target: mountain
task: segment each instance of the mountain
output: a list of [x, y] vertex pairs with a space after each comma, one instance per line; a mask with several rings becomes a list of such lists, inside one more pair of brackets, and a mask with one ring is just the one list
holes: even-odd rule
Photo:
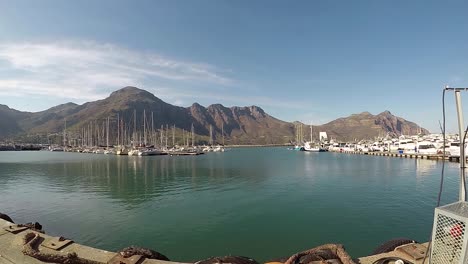
[[12, 109], [5, 105], [0, 105], [0, 138], [3, 137], [12, 136], [24, 132], [23, 128], [19, 125], [18, 120], [21, 120], [27, 118], [31, 113], [26, 112], [22, 112]]
[[[220, 104], [215, 104], [205, 107], [195, 103], [188, 107], [181, 107], [168, 104], [147, 91], [134, 87], [126, 87], [112, 93], [107, 98], [79, 105], [72, 103], [68, 103], [56, 106], [44, 111], [34, 113], [18, 111], [0, 104], [0, 138], [5, 138], [21, 135], [40, 135], [47, 136], [49, 140], [52, 133], [58, 138], [66, 126], [68, 136], [80, 139], [84, 134], [100, 135], [101, 139], [105, 137], [105, 129], [109, 117], [110, 137], [113, 144], [117, 138], [127, 138], [135, 131], [142, 131], [144, 124], [148, 132], [154, 128], [160, 140], [162, 127], [172, 144], [172, 132], [177, 143], [187, 138], [187, 131], [183, 135], [183, 130], [190, 131], [193, 125], [198, 143], [205, 143], [209, 141], [210, 129], [216, 142], [221, 144], [223, 136], [226, 144], [284, 144], [295, 140], [296, 123], [285, 122], [271, 116], [258, 106], [236, 107], [226, 107]], [[338, 119], [320, 126], [314, 126], [315, 138], [318, 138], [318, 131], [326, 131], [329, 136], [341, 140], [348, 140], [370, 138], [385, 135], [416, 134], [419, 130], [418, 125], [385, 111], [377, 115], [373, 115], [367, 112]], [[303, 128], [305, 138], [309, 137], [308, 129]], [[152, 135], [152, 141], [157, 142], [156, 135]], [[422, 133], [429, 133], [426, 129], [422, 129]], [[176, 126], [173, 132], [171, 126]]]
[[325, 131], [334, 138], [342, 140], [352, 140], [357, 139], [357, 140], [374, 138], [380, 136], [398, 136], [402, 134], [409, 135], [414, 135], [420, 133], [425, 134], [429, 134], [428, 130], [421, 128], [415, 123], [406, 120], [400, 117], [395, 116], [389, 111], [385, 111], [375, 116], [368, 112], [364, 112], [359, 114], [354, 114], [348, 117], [336, 119], [319, 127], [320, 131]]

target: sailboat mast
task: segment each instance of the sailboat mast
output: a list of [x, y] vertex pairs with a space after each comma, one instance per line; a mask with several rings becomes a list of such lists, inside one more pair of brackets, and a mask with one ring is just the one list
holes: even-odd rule
[[107, 118], [107, 127], [106, 132], [107, 130], [106, 136], [106, 140], [107, 150], [109, 147], [109, 115]]
[[192, 147], [194, 147], [194, 129], [193, 122], [191, 127], [192, 141]]
[[224, 147], [225, 142], [224, 141], [224, 133], [223, 122], [222, 125], [222, 143]]
[[212, 144], [213, 146], [213, 142], [212, 129], [212, 125], [210, 125], [210, 142], [209, 140], [211, 146]]
[[165, 146], [167, 150], [168, 142], [168, 124], [166, 124], [165, 135]]
[[303, 128], [303, 124], [301, 122], [301, 142], [305, 141], [303, 140], [304, 138]]
[[143, 122], [144, 132], [144, 144], [146, 148], [147, 142], [146, 127], [146, 118], [145, 109], [143, 114], [144, 114]]
[[172, 130], [172, 145], [174, 148], [175, 144], [175, 125], [173, 125]]
[[67, 130], [66, 123], [66, 119], [65, 117], [65, 121], [63, 135], [63, 142], [64, 148], [66, 145], [66, 128]]
[[92, 120], [88, 125], [88, 133], [87, 131], [88, 145], [89, 147], [92, 146], [92, 142], [90, 141], [92, 141], [91, 136], [92, 138], [91, 132], [91, 128]]
[[135, 147], [136, 139], [136, 110], [134, 110], [134, 125], [133, 134], [133, 138], [132, 143], [133, 141], [133, 147]]
[[296, 143], [300, 142], [299, 141], [299, 124], [296, 124]]
[[117, 119], [117, 145], [120, 145], [120, 119], [119, 114], [118, 112]]
[[151, 112], [151, 139], [153, 140], [151, 140], [154, 145], [156, 145], [156, 139], [154, 129], [154, 125], [153, 112]]
[[163, 125], [161, 125], [160, 136], [160, 147], [162, 148], [163, 145], [164, 131]]
[[313, 139], [313, 129], [312, 124], [311, 122], [310, 129], [310, 140], [312, 143]]

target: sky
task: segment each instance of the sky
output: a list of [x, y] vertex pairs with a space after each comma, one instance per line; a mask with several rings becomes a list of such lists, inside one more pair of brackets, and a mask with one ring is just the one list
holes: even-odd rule
[[[273, 116], [286, 121], [298, 120], [307, 123], [322, 124], [338, 118], [366, 111], [376, 114], [387, 110], [434, 132], [440, 132], [439, 123], [442, 119], [442, 87], [468, 87], [468, 1], [395, 0], [341, 1], [337, 0], [289, 1], [259, 0], [255, 1], [239, 0], [226, 1], [218, 0], [154, 0], [122, 1], [118, 0], [42, 1], [0, 0], [0, 103], [21, 111], [40, 111], [65, 102], [83, 103], [107, 97], [111, 92], [126, 86], [135, 86], [149, 91], [168, 103], [186, 107], [195, 102], [207, 106], [218, 102], [226, 106], [244, 106], [257, 105]], [[446, 96], [448, 132], [456, 131], [454, 93], [448, 92]], [[468, 96], [462, 93], [463, 102]]]

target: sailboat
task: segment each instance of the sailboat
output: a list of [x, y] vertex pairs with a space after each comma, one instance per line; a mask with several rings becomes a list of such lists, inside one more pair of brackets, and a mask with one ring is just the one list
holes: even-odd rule
[[305, 142], [303, 150], [305, 151], [312, 152], [324, 152], [325, 150], [318, 145], [320, 144], [315, 143], [313, 140], [313, 128], [311, 123], [310, 128], [310, 141], [306, 142]]

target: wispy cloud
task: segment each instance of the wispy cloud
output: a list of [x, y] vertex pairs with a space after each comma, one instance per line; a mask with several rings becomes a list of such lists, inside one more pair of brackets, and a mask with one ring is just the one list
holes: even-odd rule
[[144, 87], [153, 86], [159, 82], [175, 82], [187, 85], [195, 84], [199, 85], [226, 86], [234, 84], [234, 80], [224, 75], [227, 71], [206, 63], [197, 63], [168, 58], [155, 53], [134, 51], [110, 44], [99, 44], [94, 42], [77, 41], [73, 42], [33, 43], [8, 43], [0, 44], [0, 63], [4, 68], [0, 74], [0, 94], [19, 95], [44, 95], [81, 100], [93, 100], [102, 98], [108, 95], [110, 90], [129, 85]]
[[[309, 103], [305, 100], [293, 101], [282, 98], [269, 97], [263, 88], [254, 83], [246, 83], [244, 80], [233, 78], [236, 73], [228, 69], [202, 62], [192, 62], [166, 57], [153, 52], [132, 50], [115, 45], [84, 41], [64, 41], [60, 42], [34, 43], [0, 43], [0, 98], [22, 97], [27, 96], [41, 100], [41, 106], [52, 107], [53, 103], [67, 100], [79, 103], [106, 98], [112, 91], [125, 86], [136, 86], [154, 93], [162, 99], [170, 103], [181, 106], [187, 106], [193, 102], [198, 102], [204, 104], [221, 103], [227, 105], [256, 105], [269, 108], [273, 111], [277, 109], [293, 109], [293, 113], [302, 112]], [[33, 107], [34, 102], [29, 102], [31, 109], [19, 109], [34, 111], [39, 109]], [[8, 100], [0, 103], [9, 104]], [[50, 101], [50, 105], [43, 102]]]

